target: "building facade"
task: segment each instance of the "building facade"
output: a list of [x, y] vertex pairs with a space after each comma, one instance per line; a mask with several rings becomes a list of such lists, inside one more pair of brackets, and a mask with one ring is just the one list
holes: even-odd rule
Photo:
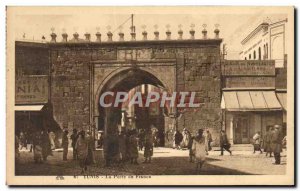
[[[117, 136], [119, 126], [129, 124], [135, 128], [150, 128], [154, 126], [161, 130], [164, 138], [164, 146], [172, 146], [174, 133], [177, 130], [181, 131], [185, 128], [194, 134], [199, 128], [209, 129], [213, 136], [214, 144], [218, 145], [219, 133], [221, 129], [225, 129], [232, 143], [237, 144], [249, 143], [253, 132], [259, 130], [264, 132], [267, 125], [282, 124], [282, 106], [279, 102], [275, 91], [277, 76], [285, 77], [281, 73], [276, 72], [274, 60], [245, 60], [237, 61], [221, 60], [219, 30], [215, 30], [215, 38], [207, 39], [207, 31], [203, 29], [203, 39], [194, 39], [195, 30], [190, 31], [191, 37], [187, 39], [172, 40], [170, 31], [166, 32], [167, 40], [159, 40], [159, 33], [155, 32], [155, 40], [147, 40], [147, 32], [143, 32], [143, 40], [138, 42], [135, 38], [135, 33], [131, 33], [132, 41], [123, 41], [124, 34], [120, 32], [118, 41], [113, 41], [113, 33], [107, 32], [107, 38], [104, 42], [99, 31], [96, 35], [96, 42], [90, 42], [90, 34], [85, 34], [85, 39], [80, 39], [79, 34], [75, 33], [72, 39], [68, 41], [68, 35], [64, 32], [62, 42], [56, 42], [56, 34], [52, 33], [50, 42], [44, 43], [16, 41], [16, 98], [15, 107], [16, 113], [24, 114], [25, 118], [16, 118], [16, 124], [22, 124], [25, 119], [29, 121], [27, 128], [49, 129], [59, 132], [63, 129], [68, 129], [70, 133], [75, 128], [79, 130], [88, 130], [96, 134], [99, 130], [103, 131], [106, 137]], [[120, 91], [137, 91], [144, 88], [145, 93], [154, 89], [169, 92], [196, 92], [196, 99], [200, 104], [200, 108], [185, 108], [181, 111], [177, 108], [159, 108], [153, 107], [149, 110], [142, 108], [102, 108], [99, 103], [100, 96], [107, 91], [115, 92]], [[28, 112], [34, 112], [41, 116], [40, 119], [30, 119]], [[17, 132], [25, 129], [22, 125], [16, 125]], [[41, 124], [31, 125], [32, 121], [41, 120]], [[20, 85], [19, 81], [25, 78], [31, 78]], [[123, 121], [126, 117], [132, 122]], [[153, 87], [145, 89], [145, 85]]]
[[276, 68], [284, 68], [284, 60], [287, 53], [286, 42], [286, 27], [288, 20], [284, 19], [276, 22], [263, 22], [258, 26], [244, 38], [241, 42], [242, 46], [242, 50], [240, 53], [240, 59], [243, 60], [275, 60], [275, 64]]

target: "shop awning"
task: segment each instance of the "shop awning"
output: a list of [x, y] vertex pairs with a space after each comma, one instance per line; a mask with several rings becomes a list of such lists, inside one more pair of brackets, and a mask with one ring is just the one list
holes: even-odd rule
[[284, 110], [287, 110], [287, 97], [286, 93], [276, 93], [278, 99], [281, 105]]
[[23, 105], [21, 106], [14, 106], [16, 112], [17, 111], [41, 111], [44, 106], [45, 105]]
[[261, 111], [278, 110], [282, 110], [282, 107], [278, 100], [274, 91], [223, 91], [222, 99], [221, 108], [230, 111]]

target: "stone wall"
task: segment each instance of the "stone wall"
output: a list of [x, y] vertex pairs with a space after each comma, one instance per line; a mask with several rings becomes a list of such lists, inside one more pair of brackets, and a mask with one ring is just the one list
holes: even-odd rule
[[53, 105], [53, 114], [55, 119], [62, 128], [68, 128], [70, 132], [70, 130], [74, 128], [80, 129], [83, 128], [88, 128], [83, 125], [88, 125], [90, 121], [90, 65], [89, 67], [90, 55], [91, 55], [89, 51], [82, 49], [64, 49], [62, 50], [51, 50], [51, 62], [52, 66], [51, 85], [51, 101]]
[[20, 75], [48, 75], [49, 73], [49, 57], [48, 46], [45, 44], [39, 44], [27, 42], [21, 42], [17, 41], [16, 43], [15, 54], [15, 63], [16, 69], [15, 71], [17, 76]]
[[[86, 129], [88, 124], [92, 122], [94, 116], [99, 115], [98, 110], [98, 95], [102, 87], [112, 75], [116, 75], [121, 70], [129, 67], [137, 67], [142, 70], [149, 72], [165, 85], [168, 91], [196, 91], [196, 98], [201, 104], [200, 108], [194, 109], [187, 109], [181, 118], [177, 122], [178, 128], [181, 132], [183, 128], [189, 129], [193, 134], [200, 128], [209, 128], [213, 133], [219, 131], [221, 127], [221, 111], [220, 107], [221, 93], [220, 76], [221, 78], [220, 55], [220, 40], [216, 41], [207, 41], [189, 41], [182, 43], [174, 43], [170, 44], [162, 42], [154, 45], [146, 43], [135, 45], [136, 42], [128, 42], [128, 46], [123, 45], [107, 44], [104, 47], [100, 44], [91, 44], [87, 43], [50, 45], [51, 55], [51, 101], [53, 105], [53, 114], [56, 121], [60, 124], [61, 128], [65, 127], [69, 128]], [[166, 130], [175, 122], [171, 119], [165, 119], [165, 126]]]
[[209, 47], [204, 47], [191, 50], [193, 51], [184, 52], [184, 91], [196, 91], [196, 100], [201, 104], [200, 108], [192, 109], [194, 108], [187, 109], [183, 115], [182, 119], [179, 120], [178, 125], [179, 130], [186, 128], [195, 134], [199, 128], [205, 129], [209, 129], [213, 134], [215, 138], [217, 133], [221, 128], [221, 111], [220, 107], [221, 93], [221, 86], [220, 79], [221, 75], [220, 58], [220, 50], [218, 46], [213, 47], [207, 46]]

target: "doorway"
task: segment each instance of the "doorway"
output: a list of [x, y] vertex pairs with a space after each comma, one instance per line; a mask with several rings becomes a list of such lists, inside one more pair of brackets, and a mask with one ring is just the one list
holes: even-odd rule
[[250, 142], [249, 122], [249, 118], [246, 116], [237, 116], [234, 121], [234, 144], [249, 144]]

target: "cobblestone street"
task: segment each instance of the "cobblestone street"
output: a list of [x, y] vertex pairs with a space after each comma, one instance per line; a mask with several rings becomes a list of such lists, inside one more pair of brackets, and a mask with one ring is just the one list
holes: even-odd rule
[[[96, 150], [96, 164], [92, 165], [88, 167], [87, 175], [127, 175], [131, 174], [144, 175], [189, 175], [196, 174], [195, 169], [196, 164], [189, 162], [188, 154], [188, 150], [176, 150], [169, 148], [155, 148], [153, 160], [151, 164], [143, 164], [143, 152], [140, 152], [139, 161], [138, 159], [139, 165], [126, 164], [122, 166], [104, 167], [104, 161], [102, 153], [102, 150]], [[233, 156], [229, 156], [226, 152], [224, 156], [219, 156], [220, 152], [218, 151], [212, 151], [207, 158], [200, 174], [215, 175], [233, 175], [266, 174], [270, 175], [281, 174], [285, 174], [286, 168], [286, 155], [284, 151], [282, 154], [282, 165], [273, 165], [274, 159], [258, 153], [254, 154], [250, 151], [237, 151], [233, 152]], [[69, 161], [62, 161], [62, 151], [54, 151], [53, 156], [49, 156], [47, 161], [42, 164], [35, 164], [33, 161], [33, 154], [27, 151], [20, 151], [20, 160], [18, 164], [16, 164], [16, 175], [80, 175], [80, 167], [76, 161], [71, 160], [73, 151], [69, 150], [68, 157]]]

